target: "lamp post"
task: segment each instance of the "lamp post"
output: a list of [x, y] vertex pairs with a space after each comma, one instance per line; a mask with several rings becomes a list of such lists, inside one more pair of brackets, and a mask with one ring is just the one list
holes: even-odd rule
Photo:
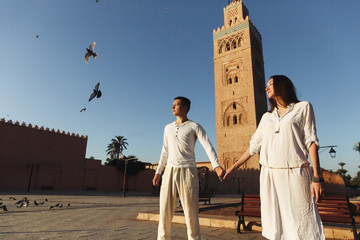
[[323, 150], [330, 148], [329, 155], [330, 153], [331, 158], [335, 158], [336, 156], [336, 151], [333, 149], [338, 146], [334, 145], [330, 145], [332, 146], [325, 146], [319, 147], [319, 149], [323, 148]]
[[127, 166], [127, 162], [130, 160], [134, 160], [137, 158], [128, 158], [124, 155], [123, 155], [118, 159], [124, 159], [125, 163], [124, 173], [123, 184], [123, 197], [125, 197], [126, 179], [126, 174]]

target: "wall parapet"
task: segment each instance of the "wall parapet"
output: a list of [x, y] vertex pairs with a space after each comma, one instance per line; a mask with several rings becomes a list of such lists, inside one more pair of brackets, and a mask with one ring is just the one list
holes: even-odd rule
[[81, 135], [73, 133], [58, 130], [54, 131], [56, 130], [53, 128], [50, 130], [47, 126], [46, 128], [43, 126], [39, 127], [38, 125], [27, 124], [24, 122], [23, 121], [20, 125], [19, 121], [16, 121], [14, 122], [10, 119], [6, 121], [5, 118], [1, 118], [0, 120], [0, 124], [7, 124], [16, 126], [23, 127], [31, 129], [35, 129], [41, 131], [45, 131], [55, 133], [61, 135], [71, 136], [72, 137], [83, 138], [87, 139], [89, 137], [85, 135]]

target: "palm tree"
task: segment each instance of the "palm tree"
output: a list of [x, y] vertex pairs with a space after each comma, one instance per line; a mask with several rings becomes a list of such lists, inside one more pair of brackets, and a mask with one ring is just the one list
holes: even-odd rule
[[116, 137], [112, 139], [110, 144], [108, 145], [107, 154], [108, 155], [110, 155], [111, 159], [119, 159], [120, 155], [122, 155], [122, 153], [124, 149], [127, 149], [126, 145], [128, 145], [127, 140], [124, 136], [114, 136]]
[[344, 179], [344, 180], [347, 185], [347, 181], [346, 174], [348, 171], [345, 169], [343, 169], [344, 165], [347, 165], [343, 162], [340, 162], [338, 163], [341, 167], [341, 169], [338, 169], [335, 173], [337, 174]]
[[343, 170], [343, 166], [346, 165], [344, 162], [339, 162], [341, 163], [337, 163], [341, 166], [341, 170]]

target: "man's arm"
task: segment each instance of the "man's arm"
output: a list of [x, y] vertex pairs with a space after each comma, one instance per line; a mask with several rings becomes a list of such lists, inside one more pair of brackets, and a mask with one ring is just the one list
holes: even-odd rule
[[156, 172], [152, 181], [154, 186], [159, 186], [160, 178], [160, 174], [157, 173]]
[[166, 164], [168, 156], [168, 144], [166, 132], [166, 126], [164, 130], [163, 142], [163, 146], [161, 152], [160, 161], [159, 159], [158, 167], [154, 176], [153, 181], [153, 185], [155, 186], [159, 186], [160, 179], [161, 175], [161, 173]]
[[223, 178], [225, 174], [225, 172], [224, 170], [220, 165], [217, 158], [217, 155], [211, 143], [205, 130], [198, 124], [196, 128], [196, 134], [199, 141], [203, 147], [211, 163], [214, 170], [217, 174], [221, 183], [223, 180]]

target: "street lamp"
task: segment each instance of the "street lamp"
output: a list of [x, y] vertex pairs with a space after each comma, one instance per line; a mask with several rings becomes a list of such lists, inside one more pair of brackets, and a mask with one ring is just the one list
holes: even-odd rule
[[331, 145], [333, 146], [326, 146], [318, 147], [320, 148], [318, 149], [323, 148], [324, 150], [330, 148], [329, 155], [330, 153], [331, 158], [335, 158], [336, 156], [336, 151], [333, 149], [338, 146], [334, 145]]
[[128, 158], [124, 155], [123, 155], [118, 159], [124, 159], [125, 163], [124, 173], [123, 184], [123, 197], [125, 197], [125, 193], [126, 181], [126, 174], [127, 164], [129, 160], [134, 160], [138, 158]]

